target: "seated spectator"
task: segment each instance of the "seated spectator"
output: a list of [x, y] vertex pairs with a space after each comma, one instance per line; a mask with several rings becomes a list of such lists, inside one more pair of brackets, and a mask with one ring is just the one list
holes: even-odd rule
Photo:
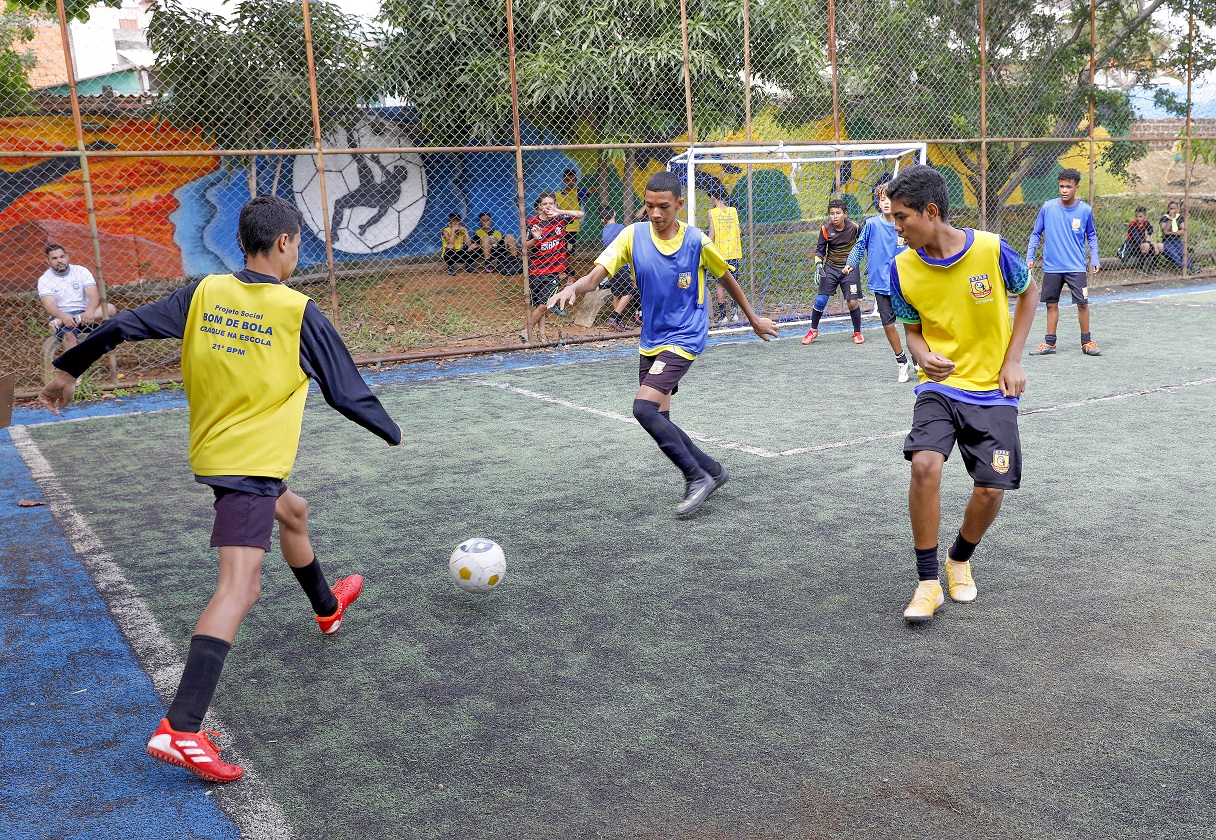
[[1126, 262], [1134, 262], [1135, 266], [1141, 270], [1148, 270], [1155, 258], [1163, 253], [1164, 247], [1162, 243], [1150, 241], [1154, 230], [1148, 218], [1145, 206], [1138, 206], [1135, 211], [1135, 220], [1129, 223], [1125, 241], [1119, 249], [1119, 258]]
[[[91, 332], [103, 318], [99, 295], [95, 278], [87, 268], [70, 263], [66, 250], [60, 244], [47, 244], [45, 253], [49, 268], [39, 278], [37, 284], [39, 299], [50, 316], [49, 326], [67, 350], [77, 345], [79, 337]], [[116, 307], [106, 303], [106, 317], [116, 315]]]
[[476, 261], [476, 251], [470, 249], [470, 234], [463, 225], [459, 214], [451, 213], [449, 217], [449, 225], [441, 231], [442, 249], [442, 257], [447, 267], [447, 274], [456, 275], [456, 267], [459, 263], [468, 271], [473, 271], [472, 267]]
[[522, 262], [516, 237], [510, 234], [504, 234], [494, 228], [491, 213], [483, 212], [479, 217], [480, 227], [473, 232], [483, 257], [485, 270], [489, 272], [497, 271], [504, 275], [517, 275], [522, 273]]
[[[1162, 237], [1163, 254], [1180, 269], [1184, 261], [1184, 250], [1183, 237], [1186, 231], [1186, 220], [1180, 201], [1175, 200], [1168, 202], [1166, 214], [1159, 219]], [[1188, 268], [1192, 265], [1188, 258]]]

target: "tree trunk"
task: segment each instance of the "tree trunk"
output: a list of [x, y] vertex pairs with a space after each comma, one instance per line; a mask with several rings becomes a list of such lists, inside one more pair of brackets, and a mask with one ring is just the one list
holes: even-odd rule
[[276, 164], [270, 194], [272, 195], [276, 195], [280, 180], [283, 164], [284, 156], [279, 154], [276, 158]]
[[251, 155], [249, 159], [249, 164], [247, 170], [248, 186], [251, 199], [257, 196], [257, 160], [256, 155]]
[[630, 148], [625, 150], [622, 171], [622, 217], [618, 221], [627, 225], [632, 222], [635, 211], [635, 197], [633, 185], [636, 162], [636, 149]]
[[607, 150], [600, 149], [597, 155], [597, 176], [599, 216], [596, 221], [602, 226], [603, 210], [611, 205], [610, 203]]

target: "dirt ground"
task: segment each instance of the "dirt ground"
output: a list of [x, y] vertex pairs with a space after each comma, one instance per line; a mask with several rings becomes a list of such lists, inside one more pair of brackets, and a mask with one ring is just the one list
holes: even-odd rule
[[[1175, 160], [1171, 150], [1153, 150], [1145, 158], [1135, 162], [1128, 167], [1133, 181], [1128, 187], [1138, 193], [1157, 193], [1165, 197], [1182, 197], [1185, 183], [1185, 164]], [[1198, 161], [1191, 164], [1191, 180], [1190, 187], [1192, 200], [1216, 200], [1216, 163], [1208, 164]], [[1150, 208], [1150, 218], [1154, 218], [1154, 208]]]

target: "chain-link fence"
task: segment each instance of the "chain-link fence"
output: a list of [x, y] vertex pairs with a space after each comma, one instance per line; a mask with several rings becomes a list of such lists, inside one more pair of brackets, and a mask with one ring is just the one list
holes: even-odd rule
[[[1131, 284], [1210, 274], [1216, 265], [1216, 6], [1192, 0], [993, 0], [978, 5], [932, 0], [819, 0], [626, 0], [469, 3], [464, 0], [385, 0], [374, 19], [351, 17], [332, 1], [242, 0], [216, 16], [173, 1], [91, 8], [59, 2], [57, 20], [10, 7], [0, 17], [7, 46], [0, 73], [0, 345], [24, 392], [38, 388], [50, 357], [75, 338], [54, 323], [153, 301], [199, 277], [243, 266], [235, 235], [238, 210], [253, 194], [277, 194], [297, 204], [305, 219], [295, 283], [333, 319], [358, 359], [387, 360], [598, 339], [637, 328], [623, 287], [608, 288], [563, 314], [542, 305], [561, 277], [585, 274], [602, 246], [605, 225], [637, 219], [645, 181], [689, 149], [758, 147], [777, 157], [785, 146], [927, 142], [929, 161], [947, 176], [954, 222], [998, 231], [1023, 251], [1040, 205], [1056, 195], [1059, 171], [1073, 167], [1083, 175], [1079, 195], [1095, 207], [1104, 283]], [[830, 196], [853, 197], [857, 216], [874, 212], [868, 196], [880, 172], [848, 161], [735, 165], [726, 160], [698, 164], [693, 179], [699, 224], [717, 193], [738, 209], [750, 273], [741, 272], [769, 315], [797, 311], [813, 270], [807, 245]], [[177, 341], [125, 345], [92, 379], [96, 387], [124, 387], [179, 375]]]

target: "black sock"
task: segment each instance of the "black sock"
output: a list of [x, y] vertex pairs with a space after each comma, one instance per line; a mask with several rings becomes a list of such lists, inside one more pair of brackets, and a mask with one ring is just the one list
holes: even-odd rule
[[1091, 333], [1086, 332], [1081, 334], [1081, 343], [1084, 344], [1092, 342], [1092, 337]]
[[852, 323], [854, 332], [861, 332], [861, 312], [860, 307], [850, 310], [850, 316]]
[[171, 727], [177, 731], [198, 732], [209, 707], [222, 670], [225, 658], [231, 647], [229, 643], [214, 637], [203, 635], [194, 635], [191, 640], [186, 662], [176, 694], [166, 715]]
[[[693, 456], [703, 470], [715, 478], [720, 477], [722, 468], [721, 464], [698, 448], [684, 430], [673, 423], [673, 427], [679, 435], [686, 448]], [[670, 421], [670, 411], [660, 411], [659, 413]]]
[[901, 352], [895, 356], [897, 363], [902, 364], [907, 364], [907, 357], [905, 353]]
[[680, 430], [667, 418], [660, 413], [659, 404], [648, 400], [635, 399], [633, 406], [634, 417], [645, 430], [653, 437], [660, 449], [684, 474], [689, 481], [700, 477], [704, 472], [693, 455], [688, 450], [680, 436]]
[[337, 600], [327, 582], [317, 559], [314, 554], [314, 559], [309, 565], [302, 567], [290, 567], [293, 573], [309, 600], [317, 616], [331, 616], [337, 609]]
[[1057, 339], [1057, 334], [1045, 334], [1045, 343], [1053, 347], [1056, 345]]
[[938, 545], [928, 549], [915, 549], [918, 576], [921, 581], [937, 580], [939, 576], [938, 555]]
[[823, 314], [823, 311], [813, 308], [812, 307], [811, 329], [817, 329], [821, 318]]
[[972, 543], [965, 539], [960, 532], [957, 537], [948, 553], [949, 559], [959, 562], [966, 562], [970, 560], [978, 543]]

